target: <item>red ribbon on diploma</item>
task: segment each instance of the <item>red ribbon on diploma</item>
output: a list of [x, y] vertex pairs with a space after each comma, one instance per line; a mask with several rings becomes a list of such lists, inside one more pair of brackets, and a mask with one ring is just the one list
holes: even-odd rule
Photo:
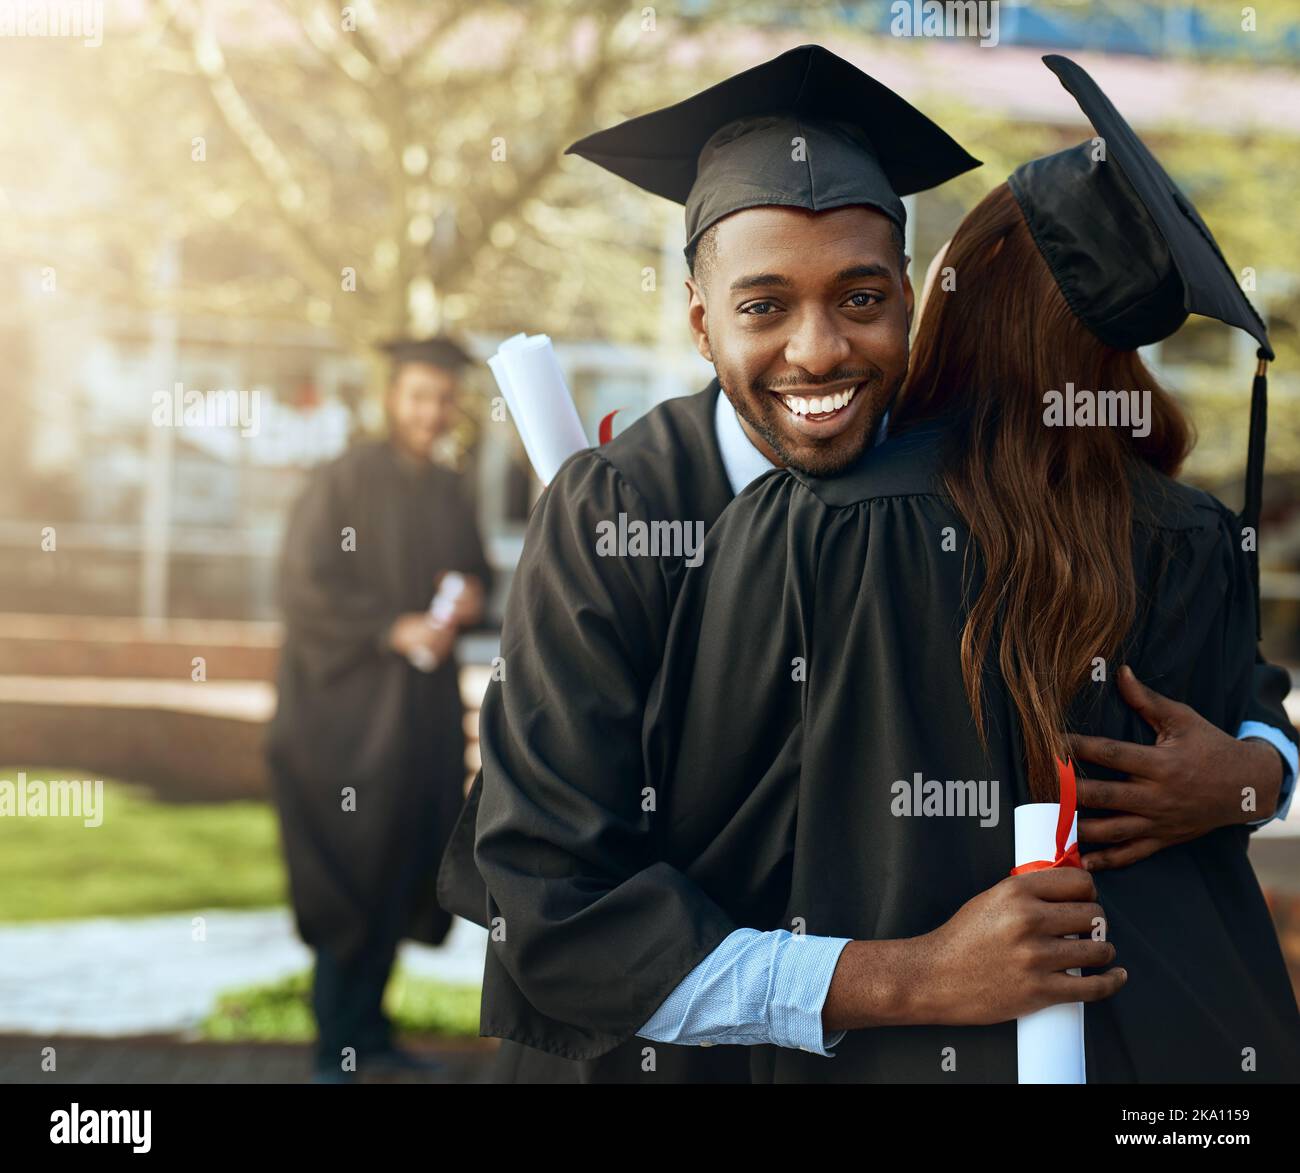
[[1012, 875], [1059, 867], [1083, 867], [1077, 842], [1067, 849], [1065, 845], [1076, 813], [1076, 778], [1072, 760], [1062, 761], [1057, 758], [1060, 796], [1056, 840], [1056, 855], [1054, 859], [1032, 861], [1011, 869]]
[[612, 439], [613, 418], [621, 409], [616, 409], [602, 418], [598, 427], [598, 441], [601, 446], [607, 443]]

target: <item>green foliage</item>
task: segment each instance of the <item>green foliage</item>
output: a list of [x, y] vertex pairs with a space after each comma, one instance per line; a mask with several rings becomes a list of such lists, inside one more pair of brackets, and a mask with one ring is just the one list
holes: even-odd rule
[[[156, 801], [146, 788], [114, 780], [104, 780], [102, 826], [88, 827], [78, 818], [0, 818], [0, 856], [4, 861], [4, 883], [0, 885], [0, 922], [156, 914], [205, 908], [253, 908], [283, 904], [287, 894], [275, 813], [263, 802], [173, 804]], [[0, 778], [16, 780], [21, 769], [32, 779], [79, 778], [85, 771], [13, 766], [0, 769]]]
[[[230, 991], [219, 998], [215, 1011], [199, 1026], [204, 1039], [215, 1041], [301, 1042], [315, 1038], [315, 1026], [310, 1007], [311, 974], [305, 971], [272, 983]], [[385, 1007], [399, 1034], [477, 1037], [479, 1029], [480, 989], [472, 985], [456, 985], [410, 976], [399, 968], [391, 978], [385, 994]]]

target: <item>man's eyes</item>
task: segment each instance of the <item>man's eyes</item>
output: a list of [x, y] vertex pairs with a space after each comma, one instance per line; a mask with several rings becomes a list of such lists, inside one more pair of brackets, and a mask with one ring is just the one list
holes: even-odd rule
[[[855, 309], [866, 309], [883, 302], [884, 298], [882, 294], [871, 291], [859, 291], [849, 295], [844, 304]], [[740, 308], [738, 312], [755, 316], [770, 316], [774, 309], [779, 308], [778, 303], [767, 299], [748, 303]]]

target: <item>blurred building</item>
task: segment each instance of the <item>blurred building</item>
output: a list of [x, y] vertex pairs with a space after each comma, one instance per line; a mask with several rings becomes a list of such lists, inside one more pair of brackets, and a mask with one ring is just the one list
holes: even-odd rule
[[[275, 562], [285, 519], [307, 468], [340, 452], [353, 434], [377, 427], [373, 369], [328, 330], [289, 322], [142, 313], [61, 291], [55, 303], [32, 284], [6, 314], [0, 337], [7, 360], [0, 374], [6, 424], [0, 431], [0, 546], [8, 572], [0, 589], [0, 611], [259, 620], [275, 618]], [[1198, 10], [1147, 4], [1064, 7], [1002, 3], [996, 53], [941, 39], [926, 41], [924, 73], [913, 55], [881, 52], [878, 73], [885, 82], [928, 106], [941, 99], [1009, 127], [1037, 128], [1039, 141], [1062, 146], [1078, 138], [1078, 110], [1038, 63], [1042, 50], [1106, 52], [1107, 90], [1140, 127], [1192, 120], [1195, 128], [1247, 138], [1263, 127], [1300, 138], [1300, 80], [1292, 68], [1259, 73], [1246, 60], [1202, 82], [1203, 60], [1242, 58], [1244, 43], [1234, 21], [1212, 20]], [[660, 296], [659, 319], [640, 332], [654, 342], [635, 347], [578, 336], [554, 338], [582, 418], [593, 441], [599, 420], [617, 409], [616, 432], [663, 398], [697, 390], [713, 373], [688, 346], [679, 299]], [[1239, 504], [1248, 385], [1253, 359], [1249, 339], [1214, 324], [1195, 320], [1148, 356], [1169, 386], [1186, 392], [1201, 435], [1192, 475], [1233, 505]], [[1280, 447], [1295, 430], [1300, 372], [1279, 364], [1272, 376], [1275, 461], [1266, 499], [1270, 572], [1265, 579], [1272, 654], [1300, 660], [1300, 457], [1288, 458]], [[470, 376], [466, 395], [475, 442], [463, 465], [475, 484], [480, 523], [501, 576], [494, 608], [498, 614], [536, 490], [510, 423], [492, 422], [485, 404], [496, 391], [482, 366]], [[919, 274], [979, 191], [1006, 172], [910, 198], [909, 247]], [[150, 403], [178, 386], [210, 398], [227, 393], [257, 413], [252, 429], [235, 422], [153, 426]], [[1300, 273], [1274, 270], [1262, 275], [1253, 298], [1278, 339], [1300, 354]], [[188, 273], [260, 274], [259, 257], [230, 255], [188, 242], [160, 249], [160, 266], [184, 264]], [[867, 39], [889, 36], [893, 6], [872, 2], [844, 12], [845, 23]], [[1292, 62], [1300, 37], [1300, 22], [1253, 44], [1268, 62]], [[680, 220], [663, 236], [661, 273], [680, 273]], [[468, 340], [480, 358], [492, 352], [500, 338], [470, 330]], [[1195, 111], [1185, 110], [1186, 94], [1204, 87], [1207, 100]], [[49, 526], [61, 557], [48, 556]]]

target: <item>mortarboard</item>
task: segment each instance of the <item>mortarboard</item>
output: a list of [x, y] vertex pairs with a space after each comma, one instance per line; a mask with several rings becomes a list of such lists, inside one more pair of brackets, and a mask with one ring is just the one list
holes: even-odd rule
[[387, 355], [395, 368], [405, 363], [414, 362], [425, 363], [455, 373], [471, 362], [473, 358], [457, 343], [446, 335], [424, 339], [400, 338], [380, 343], [377, 348]]
[[577, 154], [651, 192], [685, 205], [688, 256], [702, 233], [720, 218], [745, 208], [769, 205], [793, 206], [816, 211], [857, 204], [874, 206], [902, 227], [906, 218], [900, 196], [930, 188], [980, 164], [942, 129], [891, 90], [845, 60], [818, 45], [804, 45], [736, 75], [674, 105], [632, 119], [572, 144], [565, 153]]
[[[1092, 141], [1023, 164], [1007, 180], [1037, 245], [1073, 313], [1103, 342], [1125, 350], [1157, 342], [1176, 332], [1190, 313], [1208, 316], [1248, 332], [1259, 344], [1252, 396], [1244, 505], [1240, 517], [1257, 535], [1262, 495], [1267, 398], [1266, 365], [1274, 357], [1263, 321], [1243, 293], [1214, 238], [1193, 205], [1089, 75], [1073, 61], [1057, 54], [1042, 58], [1089, 119], [1105, 147], [1099, 160]], [[1251, 561], [1258, 610], [1258, 544]]]

